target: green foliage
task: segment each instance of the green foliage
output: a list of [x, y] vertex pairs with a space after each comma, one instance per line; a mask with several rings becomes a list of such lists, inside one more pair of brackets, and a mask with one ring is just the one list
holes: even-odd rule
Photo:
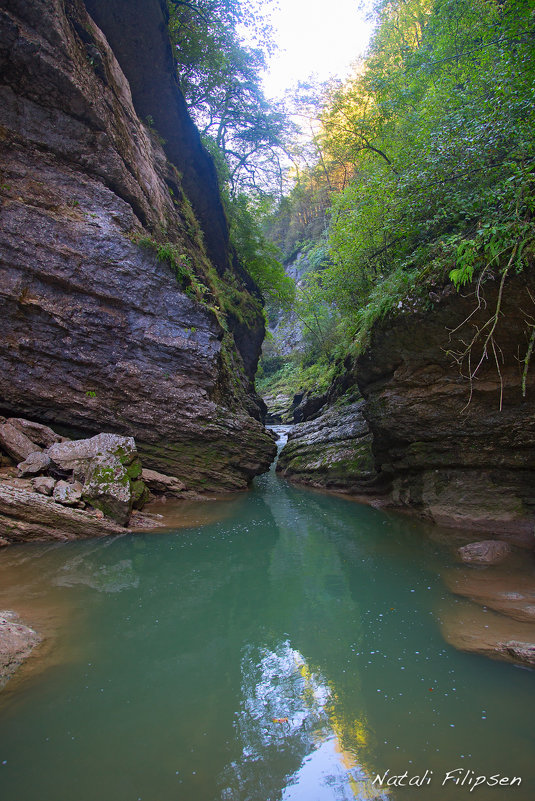
[[323, 393], [328, 389], [337, 370], [337, 366], [334, 362], [330, 363], [323, 359], [317, 361], [310, 365], [305, 366], [296, 358], [282, 360], [282, 365], [275, 371], [270, 370], [270, 361], [262, 358], [256, 382], [257, 390], [261, 395], [274, 394], [283, 394], [291, 397], [298, 392], [303, 392], [307, 391], [316, 394]]
[[347, 331], [359, 332], [397, 303], [404, 285], [415, 288], [425, 276], [450, 277], [457, 287], [468, 284], [484, 269], [503, 270], [515, 247], [515, 269], [522, 269], [527, 264], [524, 246], [533, 235], [535, 145], [533, 140], [535, 64], [533, 4], [527, 0], [436, 0], [389, 0], [376, 6], [378, 25], [366, 63], [347, 84], [331, 91], [323, 112], [320, 139], [325, 163], [345, 162], [350, 178], [346, 186], [332, 196], [329, 240], [331, 259], [321, 278], [325, 296], [344, 318]]
[[169, 264], [172, 268], [177, 278], [184, 286], [193, 285], [196, 279], [192, 272], [191, 261], [191, 257], [187, 254], [181, 253], [177, 246], [168, 242], [160, 243], [148, 236], [138, 237], [136, 241], [139, 246], [154, 252], [158, 261]]
[[[287, 122], [284, 113], [266, 100], [263, 93], [260, 76], [266, 64], [266, 56], [274, 49], [271, 29], [267, 20], [270, 4], [251, 0], [194, 0], [190, 3], [170, 3], [170, 35], [175, 48], [179, 83], [191, 113], [211, 152], [220, 151], [225, 159], [228, 185], [232, 194], [267, 187], [279, 187], [282, 179], [282, 141]], [[245, 37], [250, 44], [244, 44]]]
[[231, 242], [239, 255], [240, 261], [257, 284], [266, 300], [279, 308], [288, 308], [292, 303], [295, 293], [294, 282], [286, 275], [278, 257], [278, 249], [267, 238], [261, 228], [260, 222], [266, 211], [266, 204], [269, 204], [269, 199], [248, 196], [242, 193], [233, 197], [226, 195], [225, 204], [229, 221]]

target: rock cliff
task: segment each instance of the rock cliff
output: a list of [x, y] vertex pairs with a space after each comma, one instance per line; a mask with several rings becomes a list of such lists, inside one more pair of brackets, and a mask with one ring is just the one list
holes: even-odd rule
[[[535, 513], [534, 473], [535, 469], [535, 371], [524, 367], [535, 315], [535, 288], [532, 270], [506, 280], [493, 334], [484, 355], [483, 347], [500, 294], [499, 279], [486, 281], [479, 309], [473, 289], [457, 293], [450, 287], [433, 294], [434, 307], [409, 298], [394, 314], [374, 326], [368, 348], [346, 374], [359, 386], [364, 402], [351, 418], [351, 407], [333, 406], [312, 422], [300, 424], [282, 454], [280, 468], [288, 477], [348, 492], [361, 492], [363, 483], [374, 502], [416, 511], [440, 524], [470, 528], [493, 534], [506, 534], [524, 544], [532, 544]], [[355, 461], [344, 479], [336, 462], [331, 469], [321, 453], [328, 450], [334, 412], [340, 434], [345, 419], [348, 435], [339, 437], [341, 447], [354, 448], [372, 439], [371, 451], [375, 477], [367, 460], [360, 479]], [[484, 357], [471, 385], [467, 378], [468, 356], [462, 361], [459, 357], [478, 331], [484, 332], [471, 349], [472, 368]], [[355, 441], [356, 428], [361, 436]]]
[[[276, 448], [260, 422], [261, 404], [251, 387], [264, 329], [259, 297], [228, 246], [228, 233], [212, 164], [187, 113], [174, 76], [171, 49], [165, 33], [165, 4], [159, 1], [118, 2], [63, 0], [7, 0], [0, 11], [0, 310], [0, 412], [8, 417], [22, 417], [50, 424], [70, 436], [89, 436], [103, 430], [135, 437], [144, 465], [178, 477], [191, 489], [239, 489], [271, 462]], [[127, 47], [120, 26], [139, 31]]]

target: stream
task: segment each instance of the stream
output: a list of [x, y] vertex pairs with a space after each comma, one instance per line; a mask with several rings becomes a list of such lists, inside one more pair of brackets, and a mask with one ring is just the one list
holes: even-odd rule
[[[289, 485], [273, 471], [256, 479], [250, 492], [227, 499], [190, 505], [187, 518], [173, 530], [70, 543], [13, 546], [0, 553], [0, 608], [15, 608], [27, 622], [53, 630], [53, 646], [12, 680], [0, 697], [0, 801], [350, 801], [372, 799], [436, 801], [462, 799], [533, 801], [535, 794], [533, 671], [455, 650], [441, 638], [440, 622], [464, 603], [447, 592], [440, 573], [453, 565], [450, 550], [426, 536], [423, 524], [342, 498]], [[475, 776], [521, 777], [521, 785], [474, 786]], [[406, 773], [411, 787], [386, 786], [386, 779]]]

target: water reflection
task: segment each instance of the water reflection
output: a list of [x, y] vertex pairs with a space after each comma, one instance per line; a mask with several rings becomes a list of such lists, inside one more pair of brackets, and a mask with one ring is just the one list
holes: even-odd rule
[[[226, 769], [221, 779], [223, 786], [221, 797], [229, 801], [240, 801], [245, 798], [279, 798], [280, 786], [284, 787], [281, 798], [285, 801], [311, 800], [348, 801], [386, 798], [386, 794], [375, 790], [355, 754], [344, 749], [345, 734], [336, 713], [336, 695], [323, 676], [310, 667], [301, 653], [285, 640], [275, 650], [247, 648], [242, 661], [242, 686], [243, 700], [235, 725], [237, 736], [242, 745], [242, 755]], [[354, 732], [362, 745], [366, 745], [367, 729], [365, 721], [354, 721]], [[300, 766], [292, 770], [292, 765]]]
[[[384, 798], [373, 779], [375, 774], [451, 770], [465, 765], [481, 772], [523, 775], [525, 784], [515, 792], [515, 801], [533, 800], [532, 721], [526, 700], [532, 689], [528, 672], [454, 651], [441, 640], [437, 619], [445, 605], [457, 606], [436, 575], [447, 563], [439, 546], [421, 537], [421, 529], [408, 521], [328, 495], [296, 489], [272, 473], [256, 481], [256, 488], [234, 500], [230, 517], [166, 533], [126, 536], [99, 541], [7, 549], [0, 556], [0, 593], [5, 603], [16, 584], [16, 610], [26, 601], [69, 611], [60, 631], [61, 643], [72, 645], [68, 664], [56, 665], [0, 708], [0, 798], [21, 801], [223, 801], [348, 801]], [[457, 801], [460, 792], [453, 786], [447, 794], [435, 785], [418, 793], [417, 800]], [[413, 800], [413, 796], [392, 787], [389, 798]], [[503, 798], [485, 787], [485, 801]]]

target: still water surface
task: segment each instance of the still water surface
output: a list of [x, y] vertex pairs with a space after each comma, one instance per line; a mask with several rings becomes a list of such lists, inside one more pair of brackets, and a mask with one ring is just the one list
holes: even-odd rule
[[[144, 534], [62, 545], [12, 547], [0, 557], [0, 605], [8, 583], [12, 608], [40, 608], [58, 630], [49, 665], [13, 683], [0, 702], [0, 801], [354, 801], [360, 799], [523, 801], [534, 800], [533, 672], [454, 650], [440, 636], [439, 621], [460, 603], [446, 592], [439, 573], [451, 564], [445, 548], [425, 537], [420, 525], [346, 500], [293, 487], [272, 473], [257, 479], [253, 491], [213, 505], [212, 522], [157, 534]], [[445, 773], [459, 768], [479, 774], [523, 777], [520, 788], [441, 786]], [[434, 771], [422, 788], [382, 789], [373, 779], [386, 771], [411, 777]]]

